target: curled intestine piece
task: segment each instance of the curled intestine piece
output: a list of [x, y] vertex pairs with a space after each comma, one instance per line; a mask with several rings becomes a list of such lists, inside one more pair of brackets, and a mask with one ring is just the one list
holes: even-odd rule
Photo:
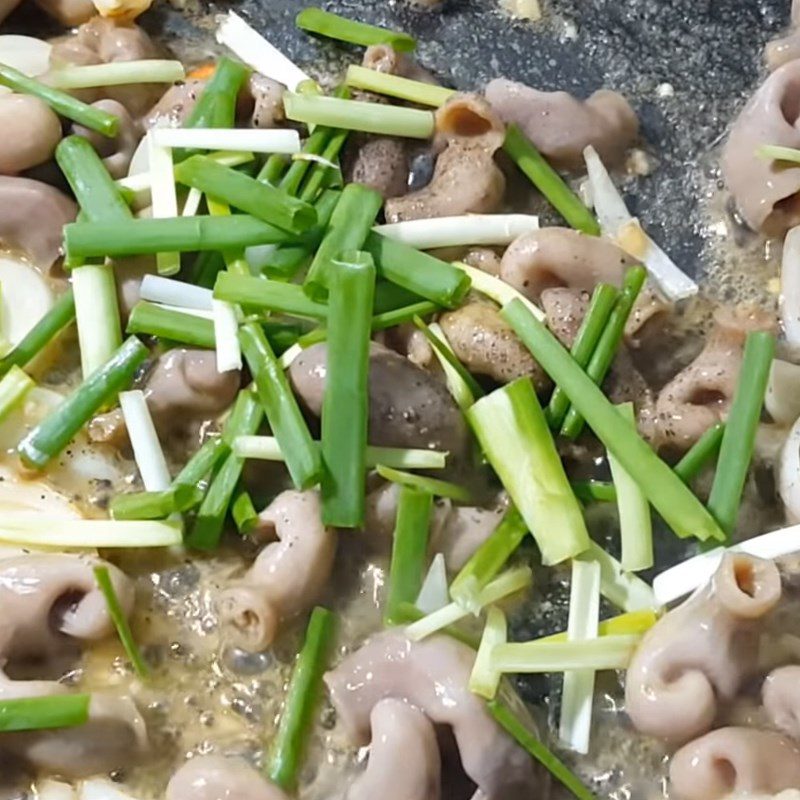
[[775, 563], [747, 556], [730, 554], [725, 556], [710, 583], [681, 605], [667, 614], [646, 634], [633, 657], [626, 676], [626, 710], [634, 725], [640, 732], [678, 742], [686, 741], [709, 730], [716, 715], [719, 700], [733, 699], [745, 679], [749, 678], [757, 663], [760, 621], [774, 608], [781, 596], [781, 582]]

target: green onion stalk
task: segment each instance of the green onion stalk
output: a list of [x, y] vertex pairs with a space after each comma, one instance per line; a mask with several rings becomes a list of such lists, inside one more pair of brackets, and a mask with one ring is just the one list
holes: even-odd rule
[[311, 300], [299, 285], [284, 282], [249, 276], [249, 277], [223, 272], [218, 275], [214, 288], [214, 298], [244, 305], [251, 309], [264, 309], [268, 311], [300, 317], [308, 317], [314, 319], [326, 319], [329, 312], [328, 305]]
[[299, 12], [296, 18], [296, 25], [303, 30], [337, 40], [367, 47], [378, 44], [387, 44], [398, 52], [410, 52], [416, 48], [416, 40], [407, 34], [352, 20], [316, 7], [310, 7]]
[[152, 491], [118, 494], [111, 500], [110, 509], [112, 518], [116, 520], [142, 520], [165, 519], [173, 514], [185, 512], [199, 505], [203, 498], [203, 492], [194, 486], [177, 485], [163, 491]]
[[162, 339], [205, 349], [214, 349], [216, 345], [213, 321], [205, 318], [163, 307], [147, 301], [139, 301], [132, 309], [126, 329], [127, 333], [156, 336]]
[[0, 732], [5, 733], [77, 727], [86, 724], [89, 719], [89, 711], [91, 696], [87, 694], [63, 694], [63, 695], [17, 698], [0, 701]]
[[451, 499], [457, 502], [466, 503], [473, 501], [472, 494], [466, 488], [448, 481], [415, 474], [392, 468], [379, 463], [376, 467], [376, 472], [386, 480], [408, 488], [412, 488], [423, 491], [435, 496]]

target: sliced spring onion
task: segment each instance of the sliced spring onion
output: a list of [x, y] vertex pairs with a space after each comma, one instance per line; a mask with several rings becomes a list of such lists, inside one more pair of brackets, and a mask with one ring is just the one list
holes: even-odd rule
[[504, 144], [504, 150], [537, 189], [541, 192], [572, 227], [590, 235], [600, 235], [600, 226], [588, 208], [544, 158], [516, 124], [507, 126]]
[[[477, 598], [477, 605], [479, 609], [499, 602], [509, 596], [529, 587], [532, 581], [532, 573], [529, 567], [522, 567], [509, 570], [503, 573], [482, 589]], [[453, 602], [413, 623], [406, 628], [406, 634], [412, 641], [419, 641], [461, 620], [470, 615], [470, 611], [457, 603]]]
[[181, 487], [188, 487], [193, 488], [205, 481], [209, 475], [230, 452], [230, 443], [226, 437], [215, 437], [207, 440], [193, 455], [173, 481], [172, 490], [176, 491]]
[[589, 183], [596, 213], [603, 233], [631, 256], [641, 261], [666, 297], [672, 301], [678, 301], [696, 295], [699, 290], [697, 283], [684, 273], [660, 247], [656, 244], [642, 228], [638, 220], [631, 215], [605, 166], [592, 146], [588, 146], [584, 151]]
[[182, 513], [199, 505], [203, 498], [203, 492], [194, 486], [176, 485], [165, 491], [143, 492], [118, 494], [113, 497], [110, 506], [110, 510], [113, 520], [140, 520], [165, 519], [175, 513]]
[[766, 160], [788, 161], [794, 163], [800, 163], [800, 150], [795, 148], [765, 144], [756, 148], [756, 155]]
[[[241, 90], [251, 71], [244, 64], [224, 56], [217, 61], [212, 76], [206, 83], [196, 103], [189, 113], [184, 123], [183, 128], [214, 128], [229, 129], [235, 127], [237, 101]], [[177, 152], [175, 160], [179, 161], [186, 156], [187, 152]]]
[[393, 546], [388, 581], [388, 593], [385, 607], [384, 620], [386, 625], [398, 625], [403, 621], [397, 612], [401, 604], [415, 602], [421, 590], [427, 563], [427, 553], [433, 497], [430, 493], [406, 486], [402, 486], [399, 492], [395, 525], [393, 535]]
[[86, 264], [72, 269], [71, 280], [78, 333], [83, 377], [86, 378], [108, 360], [121, 343], [120, 319], [115, 278], [111, 264]]
[[405, 487], [412, 488], [427, 492], [434, 496], [447, 498], [464, 503], [468, 503], [472, 500], [472, 496], [468, 489], [450, 482], [413, 474], [395, 469], [383, 464], [377, 464], [375, 470], [382, 478]]
[[507, 620], [502, 610], [496, 606], [489, 606], [487, 616], [480, 644], [468, 685], [471, 692], [492, 701], [497, 693], [503, 674], [494, 669], [492, 663], [492, 654], [494, 647], [507, 642]]
[[309, 7], [298, 13], [295, 22], [300, 29], [338, 40], [367, 47], [378, 44], [387, 44], [399, 53], [413, 51], [416, 47], [416, 40], [407, 34], [352, 20], [316, 7]]
[[6, 419], [10, 413], [17, 408], [31, 389], [35, 386], [35, 382], [18, 366], [13, 365], [0, 381], [0, 422]]
[[[582, 754], [588, 754], [590, 740], [595, 680], [595, 671], [590, 668], [565, 672], [562, 693], [559, 738], [568, 748]], [[598, 562], [574, 560], [572, 564], [572, 576], [567, 637], [570, 642], [580, 642], [597, 638], [600, 596], [601, 571]]]
[[350, 65], [347, 70], [345, 81], [347, 86], [372, 92], [418, 104], [436, 107], [440, 107], [452, 96], [456, 93], [454, 90], [382, 72], [357, 65]]
[[708, 502], [708, 508], [720, 525], [729, 541], [737, 522], [741, 498], [749, 468], [775, 348], [775, 336], [768, 331], [754, 331], [747, 334], [739, 377], [723, 435], [715, 474]]
[[314, 727], [313, 717], [321, 696], [323, 675], [328, 665], [334, 638], [336, 618], [329, 610], [317, 606], [312, 612], [306, 632], [305, 640], [294, 667], [281, 714], [278, 730], [270, 750], [268, 772], [270, 779], [287, 792], [295, 789], [303, 758]]
[[242, 355], [238, 337], [239, 319], [237, 306], [225, 301], [214, 299], [212, 302], [214, 333], [216, 348], [216, 365], [218, 373], [241, 370], [242, 366]]
[[327, 305], [315, 301], [308, 297], [301, 287], [295, 284], [255, 277], [236, 275], [223, 272], [218, 274], [214, 288], [214, 298], [273, 312], [315, 319], [325, 319], [328, 315], [329, 309]]
[[598, 387], [577, 364], [553, 335], [516, 299], [502, 309], [502, 314], [550, 377], [564, 389], [574, 406], [585, 418], [597, 436], [628, 473], [636, 477], [639, 486], [668, 525], [680, 536], [694, 536], [703, 541], [709, 538], [721, 539], [725, 536], [713, 518], [683, 482], [631, 428]]
[[140, 301], [134, 307], [130, 315], [126, 331], [130, 334], [138, 334], [156, 336], [160, 338], [213, 350], [216, 346], [213, 321], [177, 311], [144, 301]]
[[522, 377], [479, 400], [467, 411], [466, 416], [487, 459], [505, 487], [538, 544], [544, 565], [552, 565], [578, 555], [589, 547], [590, 541], [580, 506], [571, 489], [546, 420], [530, 380]]
[[76, 727], [85, 724], [89, 718], [90, 694], [64, 694], [46, 696], [8, 699], [0, 701], [0, 732], [5, 733], [49, 729]]
[[258, 73], [277, 81], [294, 90], [302, 83], [312, 79], [233, 11], [229, 11], [218, 27], [216, 34], [217, 42], [227, 47], [241, 59]]
[[604, 481], [594, 480], [587, 480], [583, 481], [572, 481], [571, 484], [573, 491], [578, 499], [585, 503], [594, 501], [607, 502], [615, 502], [617, 498], [616, 490], [613, 483]]
[[673, 468], [675, 473], [688, 485], [701, 471], [706, 464], [718, 454], [724, 433], [725, 423], [717, 423], [706, 430], [702, 435]]
[[[178, 217], [178, 207], [174, 176], [175, 169], [171, 149], [158, 145], [153, 135], [147, 134], [148, 158], [150, 175], [152, 216], [154, 219]], [[173, 275], [180, 271], [180, 253], [176, 251], [161, 251], [156, 254], [157, 269], [160, 275]]]
[[231, 515], [240, 534], [245, 535], [249, 535], [259, 524], [259, 516], [256, 510], [250, 494], [244, 490], [240, 490], [234, 499], [231, 505]]
[[[448, 453], [444, 452], [422, 449], [389, 448], [368, 446], [366, 450], [366, 465], [372, 467], [382, 465], [399, 469], [441, 469], [445, 467]], [[233, 451], [238, 457], [275, 461], [284, 461], [277, 438], [266, 436], [240, 436], [233, 442]]]
[[[612, 453], [608, 453], [608, 461], [614, 483], [619, 517], [621, 544], [621, 560], [624, 571], [633, 572], [649, 569], [654, 564], [652, 526], [649, 503], [633, 477], [628, 474]], [[632, 402], [617, 407], [619, 411], [630, 424], [635, 427], [635, 415]]]
[[601, 579], [600, 593], [611, 603], [626, 612], [632, 612], [644, 610], [650, 610], [658, 608], [658, 604], [651, 586], [632, 573], [623, 571], [622, 564], [593, 541], [588, 551], [579, 557], [583, 560], [594, 561], [600, 565]]
[[212, 291], [189, 283], [146, 273], [140, 286], [140, 296], [142, 300], [179, 307], [211, 311], [212, 307]]
[[376, 134], [409, 138], [428, 139], [434, 134], [434, 117], [433, 112], [397, 106], [320, 96], [311, 96], [287, 91], [284, 95], [284, 105], [287, 119], [312, 124]]
[[416, 607], [424, 614], [429, 614], [442, 608], [448, 604], [450, 600], [448, 592], [446, 564], [443, 553], [437, 553], [432, 560], [415, 602]]
[[59, 548], [142, 548], [179, 546], [182, 542], [182, 524], [176, 521], [112, 521], [100, 519], [82, 519], [58, 518], [40, 514], [23, 514], [17, 515], [5, 514], [0, 525], [0, 541], [34, 547]]
[[198, 214], [203, 197], [203, 193], [199, 190], [192, 187], [187, 194], [183, 207], [180, 213], [181, 217], [191, 217]]
[[234, 152], [295, 154], [300, 152], [300, 136], [295, 130], [269, 129], [173, 128], [157, 128], [152, 131], [152, 136], [157, 145], [162, 147]]
[[455, 266], [466, 274], [470, 279], [472, 289], [489, 298], [502, 307], [514, 299], [519, 300], [537, 319], [544, 320], [546, 316], [541, 309], [512, 286], [504, 281], [479, 269], [457, 261]]
[[[598, 626], [598, 636], [643, 634], [653, 626], [659, 617], [654, 610], [642, 610], [633, 612], [627, 612], [600, 622]], [[540, 638], [539, 642], [568, 642], [568, 635], [565, 631]]]
[[470, 245], [508, 245], [519, 236], [539, 228], [538, 217], [524, 214], [468, 214], [462, 216], [444, 217], [412, 220], [376, 226], [375, 231], [382, 235], [421, 250]]
[[138, 368], [150, 351], [135, 337], [130, 337], [107, 362], [86, 378], [83, 383], [21, 441], [18, 447], [19, 455], [26, 466], [36, 469], [43, 469], [54, 457], [58, 455], [74, 436], [99, 409], [114, 399], [119, 391], [129, 384]]
[[98, 566], [93, 569], [96, 582], [106, 602], [108, 613], [117, 631], [119, 638], [128, 657], [137, 675], [143, 679], [148, 678], [149, 670], [135, 641], [129, 624], [113, 585], [108, 568], [104, 566]]
[[131, 442], [135, 460], [145, 488], [149, 492], [158, 492], [168, 490], [172, 481], [166, 459], [163, 451], [143, 392], [139, 390], [120, 392], [119, 401], [129, 438]]
[[173, 83], [185, 80], [185, 72], [180, 60], [145, 59], [143, 60], [123, 61], [98, 64], [61, 66], [48, 72], [48, 83], [58, 89], [69, 90], [146, 83]]

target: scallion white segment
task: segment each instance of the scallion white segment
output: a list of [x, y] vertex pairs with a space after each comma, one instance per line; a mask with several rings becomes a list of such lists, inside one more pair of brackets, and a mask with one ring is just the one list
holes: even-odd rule
[[673, 301], [681, 300], [697, 294], [699, 288], [695, 281], [685, 274], [649, 236], [642, 228], [637, 219], [632, 216], [602, 161], [593, 147], [589, 145], [584, 151], [588, 177], [595, 212], [603, 233], [631, 256], [641, 261], [667, 298]]
[[183, 128], [158, 128], [151, 131], [157, 146], [173, 148], [184, 148], [238, 152], [289, 154], [299, 153], [301, 148], [300, 139], [297, 131], [285, 129], [245, 129]]
[[192, 187], [187, 194], [181, 214], [182, 217], [192, 217], [197, 215], [202, 201], [203, 194], [199, 189]]
[[[474, 404], [475, 400], [471, 389], [459, 373], [438, 349], [433, 348], [433, 352], [444, 372], [447, 388], [461, 410], [465, 412]], [[434, 322], [427, 325], [430, 331], [452, 354], [452, 349], [441, 326]]]
[[[595, 680], [595, 672], [592, 668], [565, 672], [564, 676], [559, 731], [559, 738], [568, 748], [582, 754], [588, 753], [590, 739]], [[567, 636], [569, 641], [580, 642], [598, 638], [600, 588], [600, 567], [598, 562], [574, 560], [572, 564], [572, 578]]]
[[108, 361], [116, 350], [121, 346], [122, 336], [115, 276], [111, 264], [89, 264], [72, 269], [71, 280], [74, 296], [76, 320], [83, 377], [85, 378]]
[[493, 667], [504, 673], [529, 674], [567, 672], [573, 670], [591, 669], [595, 671], [626, 668], [641, 638], [639, 635], [612, 635], [584, 641], [552, 642], [531, 642], [500, 644], [493, 649]]
[[[151, 133], [147, 135], [151, 193], [152, 213], [153, 218], [172, 218], [178, 216], [178, 208], [176, 190], [173, 171], [174, 170], [171, 150], [157, 145]], [[175, 275], [180, 269], [180, 254], [177, 252], [157, 253], [156, 260], [159, 275]]]
[[433, 558], [415, 603], [416, 607], [425, 614], [430, 614], [448, 605], [450, 601], [448, 587], [445, 559], [443, 553], [437, 553]]
[[178, 521], [119, 521], [100, 519], [72, 519], [23, 512], [19, 514], [4, 514], [0, 526], [0, 541], [36, 547], [55, 548], [128, 548], [170, 547], [182, 544], [182, 524]]
[[[654, 562], [652, 526], [649, 502], [632, 476], [622, 467], [614, 456], [609, 452], [607, 456], [615, 488], [620, 527], [622, 568], [626, 571], [633, 572], [651, 568]], [[629, 421], [635, 431], [635, 416], [632, 402], [618, 406], [619, 412]]]
[[780, 312], [786, 339], [794, 353], [800, 353], [800, 226], [791, 229], [786, 235], [783, 246], [781, 272], [781, 291]]
[[519, 299], [538, 320], [545, 321], [545, 313], [531, 301], [508, 283], [479, 269], [458, 261], [454, 265], [463, 271], [470, 277], [472, 289], [488, 297], [500, 306], [504, 306], [515, 299]]
[[171, 482], [170, 472], [143, 392], [139, 390], [120, 392], [119, 400], [137, 466], [146, 491], [164, 491], [170, 488]]
[[140, 288], [141, 299], [156, 303], [164, 304], [183, 309], [188, 308], [211, 311], [212, 307], [213, 292], [211, 290], [181, 281], [151, 274], [146, 274], [143, 279]]
[[172, 83], [185, 80], [184, 66], [177, 60], [144, 59], [144, 60], [110, 62], [110, 63], [60, 67], [51, 71], [48, 76], [48, 82], [56, 88], [67, 90], [120, 85], [151, 83]]
[[653, 581], [653, 589], [658, 602], [663, 605], [671, 603], [692, 592], [709, 581], [718, 568], [723, 556], [726, 552], [741, 553], [765, 559], [774, 559], [800, 552], [800, 525], [794, 525], [764, 534], [742, 542], [729, 548], [719, 548], [699, 554], [659, 574]]
[[493, 667], [492, 654], [496, 646], [507, 642], [507, 620], [501, 609], [492, 605], [488, 610], [487, 617], [479, 648], [470, 677], [469, 684], [470, 691], [488, 700], [493, 700], [497, 692], [503, 674]]
[[643, 610], [653, 610], [661, 607], [650, 585], [634, 574], [624, 571], [619, 561], [594, 542], [592, 542], [588, 550], [578, 558], [585, 560], [595, 561], [599, 564], [601, 573], [601, 594], [610, 602], [625, 612], [631, 612]]
[[238, 334], [239, 325], [237, 309], [233, 304], [222, 300], [212, 299], [212, 308], [216, 348], [216, 358], [217, 372], [222, 373], [242, 369], [242, 357]]
[[[485, 587], [478, 595], [477, 603], [478, 609], [495, 603], [531, 585], [532, 573], [530, 569], [525, 567], [508, 570], [499, 576]], [[413, 641], [419, 641], [468, 616], [471, 612], [457, 603], [453, 602], [410, 625], [406, 629], [406, 636]]]
[[[398, 469], [440, 469], [445, 467], [448, 453], [423, 449], [385, 448], [368, 446], [366, 453], [366, 465], [373, 468], [379, 464]], [[233, 451], [238, 457], [274, 461], [285, 460], [275, 437], [241, 435], [234, 440]]]
[[500, 245], [508, 245], [521, 235], [539, 228], [538, 216], [519, 214], [466, 214], [468, 215], [412, 220], [375, 226], [374, 230], [380, 234], [421, 250], [454, 246], [481, 245], [489, 246]]
[[226, 46], [245, 63], [259, 73], [275, 80], [294, 91], [302, 82], [312, 80], [309, 76], [269, 42], [233, 11], [229, 11], [220, 23], [216, 35], [217, 42]]

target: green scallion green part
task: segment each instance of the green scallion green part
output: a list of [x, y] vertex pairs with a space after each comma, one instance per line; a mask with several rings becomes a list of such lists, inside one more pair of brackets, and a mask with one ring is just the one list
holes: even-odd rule
[[514, 300], [502, 309], [502, 314], [553, 381], [564, 389], [573, 405], [585, 418], [596, 435], [630, 475], [634, 476], [648, 499], [678, 536], [695, 536], [703, 541], [709, 538], [723, 539], [724, 535], [713, 518], [681, 480], [620, 415], [598, 387], [540, 321], [535, 318], [521, 302]]
[[117, 135], [119, 127], [119, 118], [110, 113], [86, 104], [64, 92], [46, 85], [5, 64], [0, 63], [0, 84], [18, 93], [34, 96], [46, 103], [56, 113], [111, 139]]
[[25, 436], [18, 446], [19, 455], [26, 466], [41, 469], [63, 450], [76, 434], [99, 409], [113, 401], [121, 390], [127, 387], [133, 379], [135, 372], [148, 355], [148, 349], [134, 336], [126, 340], [110, 359], [93, 373], [43, 421]]
[[0, 359], [0, 375], [6, 374], [13, 366], [24, 367], [29, 363], [68, 325], [75, 320], [75, 309], [73, 292], [70, 288], [59, 296], [52, 308], [37, 322], [19, 343], [16, 347]]
[[173, 491], [183, 486], [194, 488], [199, 488], [217, 466], [230, 453], [230, 442], [222, 437], [216, 437], [207, 440], [194, 454], [175, 478], [171, 487]]
[[315, 300], [324, 300], [328, 293], [328, 285], [332, 262], [343, 253], [360, 250], [368, 236], [383, 203], [382, 196], [377, 192], [365, 186], [353, 183], [345, 187], [332, 214], [328, 228], [310, 266], [303, 288], [307, 295]]
[[321, 96], [310, 96], [286, 91], [283, 96], [286, 116], [290, 120], [342, 129], [353, 130], [382, 135], [422, 139], [429, 139], [434, 133], [434, 116], [432, 112], [398, 106]]
[[722, 438], [716, 470], [708, 502], [708, 509], [720, 525], [729, 540], [735, 529], [743, 490], [752, 457], [754, 445], [775, 348], [775, 339], [772, 333], [765, 331], [754, 331], [747, 334], [738, 382]]
[[85, 724], [89, 718], [90, 694], [65, 694], [38, 697], [18, 698], [0, 701], [0, 732], [6, 733], [26, 731], [75, 727]]
[[723, 439], [725, 424], [721, 422], [709, 427], [673, 468], [676, 474], [687, 484], [697, 476], [708, 462], [718, 454]]
[[[595, 288], [589, 306], [570, 350], [572, 357], [582, 368], [586, 367], [596, 348], [619, 294], [616, 288], [608, 284], [600, 283]], [[561, 388], [556, 386], [552, 394], [546, 413], [549, 424], [555, 431], [560, 428], [569, 409], [569, 400]]]
[[361, 252], [346, 253], [331, 263], [328, 273], [329, 305], [326, 381], [321, 420], [321, 451], [323, 466], [321, 486], [323, 522], [327, 525], [348, 528], [359, 528], [364, 524], [366, 453], [369, 416], [369, 359], [372, 313], [376, 271], [371, 256]]
[[456, 94], [455, 90], [394, 75], [357, 65], [349, 65], [346, 76], [346, 84], [351, 87], [377, 93], [422, 105], [440, 107], [451, 97]]
[[765, 144], [756, 148], [756, 155], [763, 159], [771, 161], [781, 161], [795, 163], [800, 163], [800, 150], [790, 147]]
[[270, 751], [268, 773], [271, 780], [286, 791], [294, 791], [303, 759], [313, 728], [313, 718], [321, 696], [323, 674], [327, 668], [334, 639], [336, 618], [333, 613], [318, 606], [312, 612], [306, 632], [305, 640], [292, 673], [277, 732]]
[[[586, 374], [598, 385], [602, 384], [612, 364], [624, 336], [625, 327], [634, 305], [647, 277], [646, 269], [636, 266], [626, 272], [621, 292], [609, 316], [605, 327], [600, 335], [593, 353], [586, 366]], [[561, 435], [574, 439], [582, 432], [584, 421], [574, 406], [567, 413], [561, 428]]]
[[150, 491], [122, 494], [117, 495], [111, 500], [110, 509], [112, 518], [116, 520], [142, 520], [165, 519], [175, 513], [182, 513], [199, 505], [203, 498], [203, 491], [194, 486], [176, 485], [165, 491]]
[[[208, 550], [214, 549], [219, 543], [223, 530], [225, 518], [241, 476], [244, 460], [229, 452], [213, 476], [207, 492], [198, 510], [192, 531], [186, 541], [189, 546], [197, 549]], [[227, 444], [240, 435], [255, 435], [263, 419], [263, 410], [251, 388], [239, 391], [233, 410], [226, 423], [223, 435]], [[180, 480], [180, 474], [176, 482]]]
[[302, 491], [319, 482], [322, 470], [320, 451], [315, 445], [284, 371], [281, 367], [262, 329], [252, 323], [241, 326], [239, 334], [243, 354], [252, 374], [262, 404], [266, 413], [267, 419], [285, 457], [287, 468], [296, 487]]
[[190, 282], [203, 288], [212, 289], [216, 280], [217, 275], [226, 267], [221, 251], [205, 251], [198, 254], [192, 266]]
[[576, 481], [571, 482], [572, 489], [577, 498], [583, 502], [590, 502], [594, 501], [607, 502], [614, 502], [617, 498], [616, 490], [613, 483], [604, 481], [592, 480]]
[[366, 47], [378, 44], [387, 44], [398, 52], [410, 52], [416, 48], [415, 38], [407, 34], [352, 20], [312, 6], [299, 12], [295, 20], [297, 27], [308, 32], [345, 42]]
[[[300, 199], [309, 202], [313, 202], [322, 190], [333, 183], [336, 178], [341, 176], [341, 170], [324, 163], [317, 162], [312, 165], [299, 193]], [[332, 129], [332, 134], [321, 156], [324, 161], [336, 165], [341, 152], [350, 134], [350, 130], [342, 129]]]
[[596, 236], [600, 236], [600, 226], [591, 212], [539, 152], [517, 125], [513, 123], [507, 127], [504, 150], [533, 184], [572, 227], [587, 234]]
[[222, 165], [212, 159], [202, 156], [192, 156], [174, 168], [177, 182], [197, 189], [217, 200], [222, 201], [291, 234], [301, 234], [316, 224], [317, 216], [314, 207], [265, 182], [261, 182], [241, 172]]
[[450, 264], [402, 243], [373, 232], [367, 237], [364, 247], [373, 257], [381, 277], [421, 297], [429, 300], [442, 307], [455, 308], [462, 302], [470, 288], [471, 282], [469, 277], [461, 270]]
[[407, 487], [417, 489], [437, 497], [448, 498], [458, 502], [469, 503], [474, 499], [467, 488], [444, 480], [432, 478], [395, 469], [378, 463], [375, 468], [376, 472], [386, 480]]
[[238, 531], [243, 535], [248, 535], [259, 525], [259, 517], [249, 492], [241, 488], [236, 495], [231, 505], [231, 514]]
[[299, 285], [256, 277], [247, 277], [223, 272], [218, 275], [214, 288], [214, 298], [244, 305], [251, 309], [264, 309], [273, 312], [315, 319], [325, 319], [329, 312], [328, 306], [314, 301], [307, 295]]
[[142, 679], [146, 679], [149, 674], [149, 670], [135, 641], [129, 623], [113, 585], [108, 568], [104, 566], [98, 566], [93, 569], [96, 582], [106, 602], [108, 613], [117, 631], [119, 638], [136, 674]]
[[29, 391], [35, 386], [35, 382], [18, 366], [13, 365], [0, 381], [0, 422], [6, 419], [7, 416], [19, 406]]
[[428, 561], [427, 551], [433, 498], [431, 493], [402, 484], [399, 491], [388, 585], [388, 592], [384, 617], [386, 625], [400, 625], [406, 620], [399, 610], [402, 604], [415, 604], [422, 586]]
[[556, 564], [578, 555], [589, 547], [590, 541], [580, 506], [571, 489], [542, 409], [529, 378], [520, 378], [479, 400], [467, 411], [466, 416], [487, 459], [505, 487], [538, 545], [545, 565]]
[[214, 349], [216, 344], [213, 320], [170, 309], [146, 301], [139, 301], [130, 312], [126, 333], [156, 336], [163, 339], [206, 349]]

